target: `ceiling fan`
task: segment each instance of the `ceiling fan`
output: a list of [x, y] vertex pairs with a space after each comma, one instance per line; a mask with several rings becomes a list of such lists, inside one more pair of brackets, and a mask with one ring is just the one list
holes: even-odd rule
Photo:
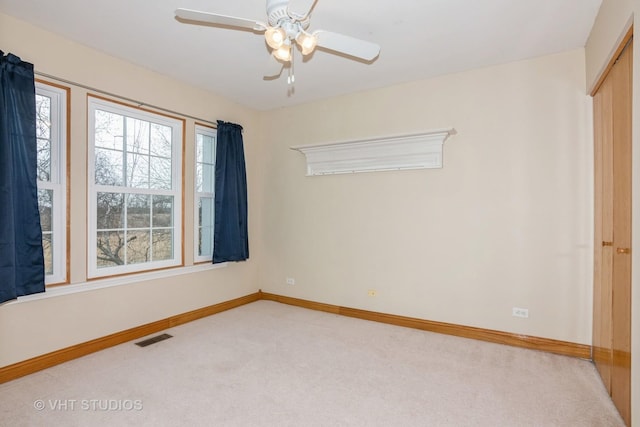
[[304, 56], [311, 54], [317, 46], [337, 54], [341, 54], [368, 62], [375, 60], [379, 56], [380, 46], [374, 43], [334, 32], [319, 30], [312, 32], [307, 31], [310, 24], [310, 16], [317, 0], [266, 0], [266, 8], [268, 23], [249, 19], [235, 17], [219, 14], [180, 8], [175, 11], [176, 17], [180, 20], [186, 22], [210, 24], [228, 27], [232, 29], [248, 29], [255, 32], [263, 32], [267, 43], [271, 50], [272, 60], [265, 77], [279, 76], [286, 65], [290, 65], [289, 83], [293, 83], [294, 78], [292, 72], [294, 46], [295, 44]]

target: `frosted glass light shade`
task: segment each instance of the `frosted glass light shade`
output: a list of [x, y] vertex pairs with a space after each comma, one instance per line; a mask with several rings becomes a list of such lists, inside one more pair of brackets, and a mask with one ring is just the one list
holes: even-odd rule
[[286, 35], [282, 28], [269, 27], [265, 33], [265, 38], [267, 43], [271, 48], [275, 49], [279, 49], [283, 45]]
[[283, 44], [277, 49], [273, 51], [274, 56], [279, 60], [287, 62], [291, 60], [291, 46], [287, 44]]
[[306, 55], [310, 53], [315, 49], [317, 42], [316, 36], [307, 33], [302, 30], [297, 37], [296, 41], [300, 47], [303, 55]]

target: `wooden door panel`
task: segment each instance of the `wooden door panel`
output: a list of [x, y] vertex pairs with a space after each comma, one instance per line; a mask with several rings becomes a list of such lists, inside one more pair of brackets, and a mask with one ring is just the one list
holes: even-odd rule
[[611, 392], [612, 398], [623, 418], [630, 426], [630, 371], [631, 349], [630, 345], [631, 315], [631, 254], [631, 176], [632, 172], [631, 155], [631, 111], [632, 107], [631, 90], [632, 43], [623, 52], [612, 70], [613, 78], [613, 99], [614, 193], [614, 213], [613, 217], [614, 247], [616, 251], [614, 255], [612, 289], [612, 339], [613, 361], [611, 373]]
[[593, 359], [608, 392], [611, 393], [612, 337], [612, 298], [613, 240], [613, 114], [612, 104], [613, 88], [611, 79], [606, 79], [597, 93], [594, 97], [594, 114], [595, 130], [594, 134], [595, 162], [595, 207], [594, 220], [595, 224], [594, 289], [593, 348]]
[[594, 138], [595, 206], [594, 217], [595, 221], [593, 347], [594, 362], [613, 401], [627, 425], [631, 425], [630, 412], [631, 349], [630, 345], [631, 315], [631, 239], [632, 167], [631, 161], [632, 149], [631, 132], [632, 106], [632, 41], [620, 54], [594, 97]]

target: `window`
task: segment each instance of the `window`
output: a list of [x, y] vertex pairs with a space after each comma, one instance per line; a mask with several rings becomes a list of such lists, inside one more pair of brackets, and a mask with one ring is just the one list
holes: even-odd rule
[[181, 195], [182, 183], [181, 166], [183, 121], [177, 119], [114, 103], [99, 98], [89, 97], [89, 186], [88, 255], [89, 277], [97, 277], [135, 272], [180, 265], [182, 264], [182, 199]]
[[208, 127], [196, 125], [196, 152], [195, 175], [195, 215], [194, 222], [195, 226], [194, 235], [195, 246], [194, 251], [194, 262], [212, 262], [214, 239], [214, 200], [216, 133], [215, 129]]
[[67, 283], [67, 231], [66, 206], [67, 202], [66, 191], [67, 155], [66, 151], [67, 143], [67, 90], [43, 83], [36, 82], [36, 116], [38, 201], [41, 221], [43, 247], [45, 263], [45, 284]]

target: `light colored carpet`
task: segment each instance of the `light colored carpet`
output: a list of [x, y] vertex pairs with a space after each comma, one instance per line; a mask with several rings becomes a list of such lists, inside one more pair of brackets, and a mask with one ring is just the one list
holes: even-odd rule
[[622, 422], [592, 364], [588, 361], [387, 325], [298, 308], [268, 301], [260, 301], [165, 331], [175, 337], [143, 348], [127, 343], [0, 385], [0, 426], [407, 426], [623, 426]]

